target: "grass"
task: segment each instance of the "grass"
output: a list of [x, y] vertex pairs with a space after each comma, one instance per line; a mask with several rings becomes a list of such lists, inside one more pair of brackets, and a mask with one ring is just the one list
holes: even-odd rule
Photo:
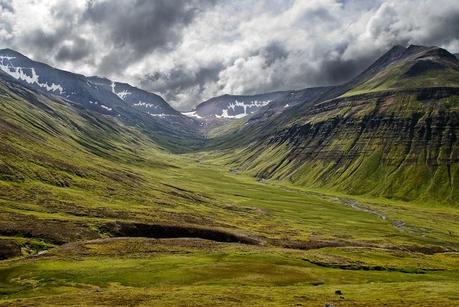
[[[1, 210], [11, 218], [23, 217], [28, 224], [34, 220], [44, 233], [56, 230], [46, 223], [61, 220], [68, 228], [59, 228], [64, 241], [87, 240], [103, 236], [92, 228], [107, 221], [118, 220], [154, 223], [191, 224], [228, 229], [256, 237], [272, 239], [266, 246], [250, 246], [186, 240], [175, 242], [138, 238], [112, 239], [66, 244], [38, 257], [13, 259], [0, 264], [0, 296], [5, 304], [53, 305], [58, 303], [92, 305], [97, 304], [130, 305], [134, 304], [213, 305], [216, 301], [226, 305], [323, 305], [328, 302], [337, 305], [378, 305], [382, 302], [394, 305], [454, 305], [457, 301], [459, 266], [457, 253], [442, 252], [431, 255], [415, 251], [434, 246], [457, 251], [459, 227], [457, 209], [449, 206], [432, 206], [361, 197], [354, 200], [385, 214], [389, 220], [383, 220], [372, 214], [345, 205], [341, 198], [345, 196], [324, 191], [313, 191], [283, 183], [261, 183], [246, 175], [233, 173], [219, 166], [199, 162], [201, 157], [160, 155], [153, 156], [170, 167], [146, 167], [122, 165], [141, 179], [139, 184], [110, 190], [96, 184], [90, 191], [78, 186], [59, 187], [34, 181], [8, 185], [20, 200], [2, 202]], [[295, 241], [341, 243], [345, 246], [302, 250], [281, 248], [279, 244]], [[398, 229], [391, 222], [396, 219], [411, 227]], [[75, 228], [82, 237], [74, 239]], [[334, 293], [342, 290], [344, 299]], [[352, 270], [345, 265], [354, 265]]]
[[[422, 201], [410, 202], [372, 197], [367, 194], [348, 196], [330, 188], [293, 184], [287, 180], [257, 181], [250, 172], [240, 173], [235, 163], [229, 163], [227, 152], [197, 153], [185, 155], [169, 154], [138, 130], [109, 117], [97, 116], [63, 103], [39, 96], [33, 105], [1, 85], [8, 98], [0, 99], [0, 130], [2, 138], [0, 145], [0, 240], [20, 246], [22, 255], [0, 262], [0, 304], [10, 305], [167, 305], [307, 305], [379, 305], [383, 302], [389, 305], [453, 305], [457, 303], [459, 234], [459, 215], [456, 204]], [[257, 240], [257, 245], [217, 242], [194, 239], [113, 238], [114, 234], [103, 227], [115, 222], [196, 227], [243, 235]], [[273, 169], [288, 148], [273, 148], [261, 157], [253, 155], [254, 160], [263, 158]], [[378, 155], [374, 153], [360, 176], [368, 176], [377, 163]], [[307, 169], [298, 168], [308, 177]]]
[[[345, 306], [349, 305], [368, 306], [384, 302], [390, 305], [414, 304], [425, 305], [441, 303], [452, 306], [459, 298], [455, 290], [459, 273], [457, 269], [451, 269], [451, 265], [457, 264], [458, 255], [425, 256], [418, 255], [423, 261], [417, 263], [412, 254], [406, 254], [402, 257], [387, 256], [388, 252], [369, 249], [360, 250], [335, 248], [308, 252], [261, 247], [252, 247], [194, 240], [161, 240], [124, 238], [80, 243], [56, 249], [46, 255], [24, 261], [12, 261], [0, 267], [0, 290], [6, 303], [30, 304], [57, 304], [63, 300], [68, 304], [142, 304], [169, 303], [175, 305], [213, 305], [216, 300], [226, 305], [322, 305], [332, 303]], [[392, 270], [339, 269], [311, 263], [310, 258], [319, 258], [326, 263], [341, 261], [343, 253], [350, 258], [360, 254], [359, 262], [378, 263]], [[435, 269], [421, 274], [414, 271], [413, 266]], [[334, 294], [338, 289], [342, 295]], [[130, 254], [125, 253], [127, 247]]]

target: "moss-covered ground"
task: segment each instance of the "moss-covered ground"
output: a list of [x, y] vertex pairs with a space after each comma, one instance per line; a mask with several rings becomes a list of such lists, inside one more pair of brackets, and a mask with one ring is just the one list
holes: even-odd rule
[[[0, 86], [0, 125], [0, 256], [7, 259], [0, 261], [0, 304], [25, 306], [50, 305], [128, 305], [213, 306], [217, 305], [252, 306], [304, 305], [365, 306], [379, 305], [396, 306], [453, 306], [458, 304], [459, 272], [459, 212], [456, 204], [403, 201], [373, 198], [364, 195], [351, 197], [327, 190], [306, 188], [283, 181], [259, 181], [234, 169], [218, 156], [225, 153], [175, 155], [163, 150], [142, 133], [111, 118], [92, 114], [67, 104], [32, 95], [27, 100]], [[157, 239], [159, 233], [119, 231], [107, 225], [127, 224], [175, 226], [184, 229], [205, 229], [210, 238], [218, 232], [251, 239], [251, 244], [176, 237]]]
[[[33, 181], [25, 183], [2, 183], [3, 191], [10, 190], [10, 199], [2, 201], [1, 211], [2, 229], [11, 229], [10, 235], [1, 238], [22, 242], [32, 235], [37, 244], [29, 246], [28, 256], [3, 261], [0, 265], [0, 298], [7, 305], [195, 305], [289, 305], [322, 306], [328, 303], [336, 306], [407, 305], [430, 306], [434, 305], [453, 306], [458, 303], [459, 269], [459, 213], [455, 207], [362, 198], [353, 198], [324, 191], [311, 191], [281, 183], [259, 182], [250, 177], [232, 172], [219, 166], [204, 164], [195, 156], [168, 157], [155, 153], [167, 167], [147, 167], [124, 166], [141, 179], [139, 184], [115, 189], [94, 183], [94, 188], [60, 187]], [[108, 221], [119, 221], [201, 226], [227, 230], [260, 239], [260, 245], [222, 243], [197, 239], [110, 238], [96, 227]]]

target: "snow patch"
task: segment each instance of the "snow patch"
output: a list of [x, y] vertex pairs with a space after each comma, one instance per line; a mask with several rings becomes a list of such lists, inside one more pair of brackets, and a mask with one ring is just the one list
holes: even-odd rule
[[120, 98], [120, 99], [124, 101], [126, 97], [132, 93], [126, 90], [120, 92], [116, 92], [115, 88], [116, 86], [116, 84], [113, 80], [111, 84], [112, 92], [116, 95]]
[[182, 112], [182, 114], [188, 117], [194, 117], [200, 119], [201, 119], [203, 118], [199, 115], [198, 115], [196, 111], [192, 111], [190, 112]]
[[[61, 85], [53, 83], [50, 86], [47, 82], [43, 83], [39, 82], [39, 76], [36, 72], [34, 68], [16, 67], [12, 64], [11, 60], [16, 57], [0, 56], [0, 69], [2, 70], [14, 78], [18, 80], [24, 81], [29, 84], [33, 85], [35, 84], [42, 88], [46, 89], [49, 92], [58, 92], [62, 95], [64, 91], [63, 87]], [[30, 71], [30, 75], [24, 72], [26, 70]]]
[[154, 109], [158, 108], [158, 106], [154, 104], [142, 102], [143, 101], [139, 101], [138, 103], [133, 104], [133, 106], [138, 106], [148, 108], [156, 108]]
[[227, 109], [223, 109], [221, 115], [217, 115], [216, 113], [215, 117], [218, 118], [235, 119], [239, 119], [244, 117], [248, 114], [244, 113], [243, 113], [235, 115], [228, 115], [228, 111]]
[[287, 108], [291, 105], [287, 104], [283, 107], [286, 108]]
[[[227, 109], [223, 109], [221, 115], [215, 115], [216, 118], [226, 118], [231, 119], [238, 118], [242, 118], [248, 115], [253, 113], [253, 111], [247, 112], [247, 109], [254, 108], [254, 107], [259, 108], [263, 107], [268, 105], [272, 100], [268, 100], [262, 101], [254, 100], [248, 103], [243, 102], [236, 100], [234, 102], [230, 103], [227, 105]], [[242, 107], [244, 111], [241, 113], [234, 115], [229, 115], [228, 112], [231, 109], [234, 113], [237, 107]]]
[[150, 116], [154, 117], [158, 117], [163, 118], [171, 116], [176, 116], [172, 114], [158, 113], [158, 114], [147, 112]]
[[108, 110], [108, 111], [112, 111], [112, 108], [108, 107], [104, 105], [101, 105], [102, 108]]

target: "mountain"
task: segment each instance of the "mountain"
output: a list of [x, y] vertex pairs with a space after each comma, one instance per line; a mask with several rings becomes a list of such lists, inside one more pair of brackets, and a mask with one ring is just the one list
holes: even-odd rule
[[[441, 47], [408, 46], [395, 46], [355, 78], [341, 85], [247, 96], [226, 95], [210, 99], [185, 116], [173, 109], [159, 96], [128, 85], [96, 77], [87, 77], [56, 69], [33, 61], [7, 48], [0, 52], [1, 69], [9, 75], [9, 83], [13, 80], [52, 99], [90, 111], [92, 115], [109, 116], [148, 135], [159, 146], [176, 152], [201, 151], [205, 142], [205, 150], [211, 151], [224, 149], [231, 167], [263, 179], [287, 180], [300, 185], [337, 190], [347, 193], [367, 194], [411, 200], [418, 199], [453, 202], [458, 199], [457, 175], [459, 125], [458, 116], [459, 60]], [[202, 132], [207, 133], [207, 141], [203, 139]], [[231, 122], [226, 119], [240, 119]]]
[[198, 131], [198, 123], [172, 108], [164, 99], [157, 95], [137, 88], [125, 83], [121, 83], [98, 77], [89, 77], [57, 69], [45, 64], [34, 61], [19, 53], [10, 49], [1, 49], [0, 54], [0, 69], [22, 84], [51, 97], [58, 97], [92, 111], [105, 115], [116, 117], [131, 125], [140, 126], [152, 137], [157, 141], [170, 148], [178, 148], [187, 139], [192, 139], [198, 141], [201, 137]]
[[[77, 84], [74, 96], [67, 98], [59, 93], [67, 88], [57, 79], [44, 81], [38, 67], [21, 79], [0, 71], [0, 305], [17, 306], [69, 306], [200, 305], [283, 306], [303, 305], [408, 306], [456, 306], [457, 297], [459, 237], [458, 232], [459, 87], [455, 82], [458, 62], [438, 48], [419, 48], [415, 51], [397, 48], [384, 56], [358, 77], [343, 85], [291, 91], [243, 119], [225, 120], [224, 128], [204, 140], [195, 134], [202, 123], [171, 111], [151, 94], [126, 85], [95, 77], [86, 78], [91, 85]], [[163, 108], [161, 112], [172, 116], [151, 116], [153, 107]], [[84, 100], [85, 95], [100, 102], [110, 110]], [[449, 86], [439, 86], [436, 80], [449, 80]], [[149, 99], [153, 106], [134, 104]]]
[[253, 115], [246, 119], [252, 123], [259, 120], [264, 120], [275, 115], [285, 112], [289, 109], [297, 105], [306, 105], [320, 98], [325, 94], [331, 92], [329, 91], [335, 88], [332, 86], [327, 86], [323, 87], [318, 87], [308, 88], [300, 90], [295, 90], [291, 91], [287, 94], [277, 98], [265, 107], [259, 110]]
[[374, 72], [370, 77], [365, 73], [360, 76], [357, 83], [353, 87], [351, 91], [348, 91], [347, 95], [355, 94], [361, 92], [366, 92], [381, 91], [391, 89], [419, 88], [440, 86], [444, 87], [455, 86], [459, 83], [457, 58], [444, 49], [433, 47], [428, 47], [411, 45], [402, 52], [398, 51], [394, 57], [389, 61], [380, 67], [376, 64]]
[[269, 93], [254, 95], [226, 95], [215, 97], [201, 103], [192, 111], [184, 113], [185, 115], [201, 119], [209, 120], [216, 119], [235, 119], [242, 118], [255, 113], [275, 100], [288, 95], [288, 92], [272, 92], [274, 93]]
[[104, 78], [94, 77], [88, 77], [57, 69], [45, 64], [34, 61], [19, 53], [10, 49], [2, 49], [0, 52], [0, 69], [18, 80], [34, 88], [78, 103], [88, 108], [105, 114], [118, 115], [116, 109], [121, 105], [126, 105], [151, 115], [159, 117], [172, 116], [180, 116], [180, 113], [176, 111], [171, 107], [159, 96], [131, 86], [128, 84], [115, 82]]
[[[274, 184], [260, 182], [204, 160], [207, 155], [217, 159], [222, 153], [215, 151], [180, 156], [162, 148], [151, 137], [151, 132], [107, 114], [32, 88], [0, 70], [0, 305], [17, 306], [112, 306], [215, 305], [216, 300], [223, 306], [276, 306], [342, 304], [361, 306], [378, 306], [383, 302], [393, 306], [455, 306], [457, 289], [459, 238], [457, 234], [457, 209], [453, 206], [432, 206], [377, 199], [355, 199], [348, 196], [324, 194], [320, 190], [308, 191], [282, 182]], [[278, 157], [265, 147], [265, 163], [277, 162]], [[348, 138], [353, 129], [348, 129], [340, 136]], [[299, 137], [306, 148], [309, 141]], [[231, 156], [244, 158], [245, 152]], [[284, 110], [291, 116], [292, 107]]]
[[407, 48], [396, 46], [382, 56], [364, 72], [348, 83], [327, 89], [321, 96], [297, 105], [271, 117], [250, 120], [242, 127], [231, 134], [214, 139], [211, 147], [233, 151], [226, 157], [232, 167], [263, 179], [287, 180], [299, 185], [337, 190], [354, 194], [368, 194], [394, 198], [457, 202], [459, 198], [459, 146], [458, 142], [459, 128], [459, 61], [444, 49], [433, 47], [411, 46]]

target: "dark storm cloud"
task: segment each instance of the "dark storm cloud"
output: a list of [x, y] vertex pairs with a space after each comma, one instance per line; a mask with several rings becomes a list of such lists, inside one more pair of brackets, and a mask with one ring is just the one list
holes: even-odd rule
[[6, 20], [2, 18], [4, 13], [14, 14], [14, 9], [12, 5], [12, 0], [0, 0], [0, 45], [2, 42], [2, 35], [4, 43], [10, 43], [11, 39], [12, 27], [10, 23]]
[[439, 18], [434, 22], [430, 24], [430, 27], [425, 29], [425, 37], [422, 42], [427, 45], [441, 45], [447, 43], [453, 39], [459, 39], [459, 11], [455, 10], [450, 10], [452, 11], [448, 11], [446, 15], [439, 16]]
[[184, 89], [196, 85], [204, 85], [206, 82], [217, 79], [219, 73], [224, 67], [219, 64], [214, 65], [216, 66], [206, 67], [202, 67], [196, 72], [192, 72], [188, 70], [184, 67], [177, 67], [170, 71], [166, 74], [162, 73], [147, 74], [144, 81], [152, 83], [149, 87], [153, 87], [156, 91], [164, 91], [170, 89]]
[[[182, 65], [180, 65], [165, 73], [158, 72], [150, 74], [146, 74], [140, 83], [140, 86], [154, 92], [158, 92], [162, 94], [166, 100], [173, 101], [179, 95], [183, 93], [199, 93], [203, 92], [208, 84], [217, 81], [220, 73], [225, 69], [224, 63], [210, 63], [209, 65], [203, 66], [195, 71]], [[253, 50], [252, 55], [262, 58], [266, 67], [270, 66], [277, 62], [285, 60], [288, 56], [288, 52], [280, 42], [275, 41], [270, 43], [265, 47], [258, 50]], [[202, 97], [198, 98], [194, 97], [184, 104], [183, 108], [187, 110], [201, 101]], [[259, 88], [259, 90], [269, 90], [271, 85], [267, 83], [265, 88]], [[217, 86], [217, 89], [222, 89], [223, 86]]]
[[[100, 58], [93, 72], [105, 75], [115, 74], [123, 74], [123, 70], [128, 64], [141, 60], [144, 56], [154, 52], [158, 53], [173, 49], [181, 40], [183, 28], [189, 25], [198, 14], [214, 4], [215, 0], [157, 0], [153, 1], [145, 0], [137, 0], [131, 1], [117, 0], [107, 1], [81, 0], [84, 4], [83, 9], [76, 7], [70, 7], [66, 1], [58, 2], [48, 9], [53, 22], [52, 27], [40, 27], [32, 28], [14, 38], [12, 47], [22, 50], [29, 50], [37, 60], [49, 60], [51, 56], [55, 63], [85, 60], [90, 56]], [[7, 9], [13, 11], [12, 0], [1, 0], [0, 4]], [[10, 23], [5, 23], [4, 28], [10, 27]], [[82, 38], [81, 33], [88, 38]]]
[[55, 57], [56, 61], [78, 61], [88, 56], [92, 55], [93, 47], [88, 41], [84, 39], [79, 37], [75, 37], [70, 44], [61, 46]]
[[[151, 91], [162, 93], [166, 100], [173, 100], [182, 93], [195, 90], [201, 92], [207, 83], [218, 80], [218, 75], [225, 67], [220, 63], [216, 63], [205, 67], [200, 67], [197, 71], [193, 71], [183, 66], [179, 66], [166, 73], [157, 72], [152, 74], [146, 74], [140, 84], [140, 86]], [[199, 100], [194, 102], [195, 104], [200, 102]]]
[[198, 11], [214, 2], [208, 1], [160, 0], [151, 1], [147, 0], [126, 1], [124, 0], [115, 0], [113, 1], [94, 1], [89, 3], [87, 9], [84, 14], [82, 22], [89, 22], [99, 26], [100, 31], [105, 32], [108, 39], [113, 44], [115, 48], [129, 48], [134, 51], [134, 56], [142, 56], [159, 48], [165, 49], [174, 47], [181, 40], [181, 30], [186, 26], [190, 24]]
[[[319, 86], [324, 85], [333, 85], [345, 83], [355, 77], [372, 64], [376, 58], [382, 55], [380, 51], [374, 53], [370, 53], [358, 58], [346, 60], [342, 58], [334, 59], [327, 59], [322, 62], [320, 68], [317, 73], [312, 75], [306, 80], [306, 84], [310, 84]], [[384, 52], [387, 50], [381, 50]]]
[[50, 63], [50, 59], [54, 60], [49, 64], [61, 63], [67, 61], [71, 61], [80, 60], [91, 53], [93, 49], [89, 47], [87, 42], [78, 35], [79, 26], [78, 23], [80, 18], [78, 14], [72, 10], [69, 6], [64, 3], [58, 3], [49, 9], [49, 16], [52, 18], [53, 26], [32, 27], [22, 33], [16, 33], [16, 37], [13, 38], [12, 47], [16, 48], [37, 60]]
[[62, 41], [62, 37], [66, 34], [66, 29], [62, 28], [58, 28], [53, 32], [46, 32], [42, 29], [36, 29], [30, 32], [21, 39], [22, 43], [21, 45], [26, 46], [31, 49], [39, 50], [43, 56], [49, 55], [55, 48], [59, 46]]
[[12, 4], [12, 0], [0, 0], [0, 8], [3, 10], [8, 11], [13, 13], [14, 11]]
[[275, 42], [272, 42], [264, 48], [262, 48], [259, 52], [259, 54], [263, 57], [265, 61], [267, 66], [268, 66], [272, 65], [275, 61], [283, 60], [288, 57], [289, 53], [288, 52], [282, 44], [278, 41], [273, 41]]
[[96, 74], [116, 80], [129, 82], [162, 95], [177, 108], [190, 109], [200, 101], [225, 93], [244, 94], [343, 83], [354, 77], [395, 44], [439, 45], [453, 52], [459, 52], [459, 2], [448, 0], [426, 0], [422, 1], [400, 0], [238, 0], [228, 1], [206, 0], [72, 0], [41, 1], [37, 0], [0, 0], [0, 47], [10, 47], [38, 60], [63, 68], [90, 75]]

